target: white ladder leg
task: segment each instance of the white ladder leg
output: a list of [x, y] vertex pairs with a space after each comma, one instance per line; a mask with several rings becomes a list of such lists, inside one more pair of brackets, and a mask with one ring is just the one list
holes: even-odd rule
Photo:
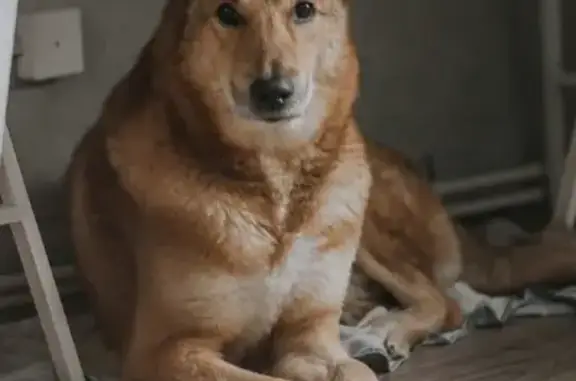
[[2, 155], [2, 198], [5, 204], [1, 208], [10, 207], [12, 217], [18, 216], [19, 221], [9, 223], [13, 234], [39, 317], [47, 342], [56, 373], [60, 381], [84, 381], [84, 377], [76, 349], [57, 289], [45, 249], [29, 199], [8, 129], [5, 128]]
[[545, 143], [544, 150], [545, 165], [549, 181], [550, 194], [553, 204], [557, 204], [562, 180], [564, 159], [566, 152], [564, 105], [562, 92], [563, 88], [559, 78], [563, 72], [562, 41], [562, 0], [540, 0], [541, 41], [542, 45], [542, 76]]
[[571, 141], [565, 161], [563, 174], [561, 178], [559, 189], [553, 216], [553, 222], [560, 223], [570, 229], [574, 228], [574, 224], [576, 217], [576, 122], [571, 135]]

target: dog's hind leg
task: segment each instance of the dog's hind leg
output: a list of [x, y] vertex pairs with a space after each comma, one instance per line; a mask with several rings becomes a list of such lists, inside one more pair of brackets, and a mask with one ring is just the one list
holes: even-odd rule
[[378, 260], [368, 252], [362, 249], [358, 253], [357, 262], [369, 277], [381, 284], [384, 288], [394, 296], [405, 309], [391, 312], [370, 322], [370, 326], [382, 337], [386, 348], [392, 358], [406, 358], [413, 346], [423, 340], [431, 333], [440, 331], [444, 326], [451, 305], [449, 300], [442, 289], [437, 286], [434, 282], [415, 266], [406, 262], [394, 264], [394, 271], [390, 271], [386, 263], [380, 263], [387, 258], [378, 258]]

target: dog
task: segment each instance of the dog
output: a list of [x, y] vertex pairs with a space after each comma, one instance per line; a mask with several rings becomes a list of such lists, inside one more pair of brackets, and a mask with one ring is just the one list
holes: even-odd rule
[[413, 164], [396, 150], [367, 142], [367, 154], [371, 167], [373, 182], [367, 207], [360, 246], [343, 309], [342, 322], [353, 326], [372, 309], [378, 305], [398, 307], [386, 315], [386, 321], [377, 324], [383, 330], [380, 334], [391, 356], [407, 356], [412, 348], [432, 333], [457, 327], [462, 321], [460, 307], [445, 292], [452, 287], [462, 273], [462, 255], [460, 237], [454, 224], [439, 198]]
[[[71, 225], [77, 263], [106, 342], [120, 353], [123, 381], [221, 380], [236, 381], [314, 381], [319, 380], [376, 381], [375, 375], [367, 366], [349, 357], [339, 341], [339, 320], [351, 270], [361, 236], [371, 177], [363, 140], [351, 111], [357, 95], [358, 62], [348, 28], [349, 0], [168, 0], [158, 27], [131, 70], [112, 90], [94, 127], [87, 132], [74, 152], [68, 173]], [[260, 357], [261, 369], [245, 365], [251, 356]]]

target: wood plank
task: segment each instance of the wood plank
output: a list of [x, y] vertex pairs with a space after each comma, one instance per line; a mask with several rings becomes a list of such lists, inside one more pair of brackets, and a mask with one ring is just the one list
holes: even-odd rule
[[381, 377], [381, 381], [413, 381], [418, 380], [437, 381], [576, 381], [576, 318], [572, 316], [528, 319], [518, 319], [501, 328], [477, 330], [453, 345], [438, 347], [419, 347], [410, 359], [392, 374]]

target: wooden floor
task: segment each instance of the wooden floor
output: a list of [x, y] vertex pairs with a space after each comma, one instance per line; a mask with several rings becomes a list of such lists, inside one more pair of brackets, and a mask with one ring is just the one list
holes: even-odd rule
[[576, 381], [576, 317], [560, 317], [518, 320], [509, 323], [504, 328], [484, 329], [467, 337], [452, 345], [443, 347], [423, 347], [417, 350], [408, 361], [392, 374], [383, 377], [381, 381]]
[[[443, 347], [424, 347], [417, 349], [410, 359], [392, 374], [381, 377], [381, 381], [576, 381], [576, 317], [519, 319], [510, 322], [502, 329], [484, 329], [471, 334], [454, 344]], [[86, 362], [90, 375], [101, 376], [96, 370], [101, 368], [98, 355], [93, 355], [89, 340], [84, 337], [89, 334], [77, 329], [77, 339], [83, 338], [87, 345], [80, 345], [81, 352], [90, 360]], [[36, 353], [26, 340], [18, 340], [25, 348], [24, 352]], [[38, 327], [38, 342], [44, 347], [41, 334]], [[0, 366], [3, 359], [0, 355]], [[101, 353], [94, 349], [93, 353]], [[87, 329], [91, 332], [90, 324]]]

